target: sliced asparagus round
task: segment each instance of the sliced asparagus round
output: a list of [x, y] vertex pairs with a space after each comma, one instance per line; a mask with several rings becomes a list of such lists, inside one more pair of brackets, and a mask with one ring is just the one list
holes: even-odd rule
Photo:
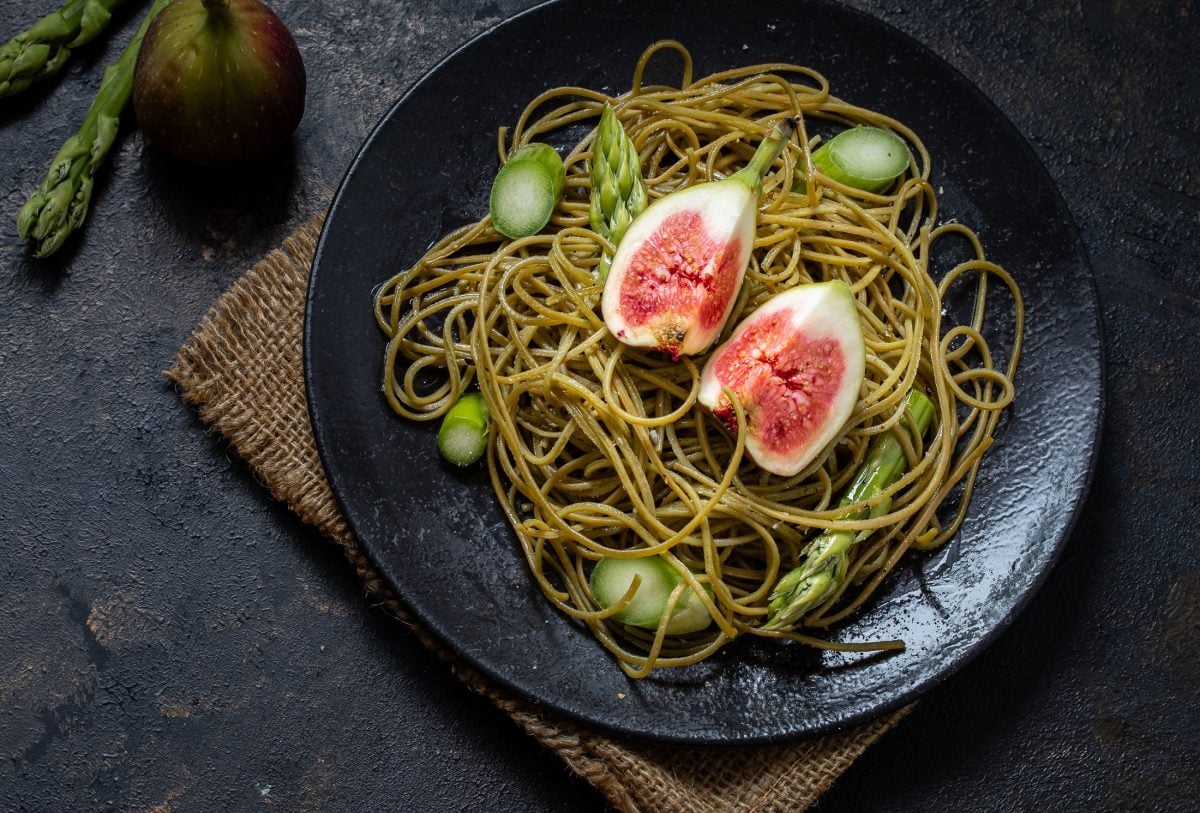
[[[873, 193], [884, 190], [909, 168], [909, 150], [901, 138], [888, 130], [864, 126], [845, 130], [820, 146], [811, 156], [815, 167], [831, 179], [850, 187]], [[805, 187], [804, 178], [797, 178], [795, 186], [801, 192]]]
[[[682, 580], [680, 574], [659, 555], [635, 558], [603, 558], [594, 566], [590, 579], [592, 594], [603, 609], [614, 606], [628, 593], [636, 577], [640, 580], [631, 600], [613, 615], [615, 620], [634, 626], [650, 629], [657, 628], [667, 607], [670, 597]], [[712, 620], [703, 603], [698, 599], [694, 590], [685, 588], [677, 600], [666, 628], [668, 634], [676, 635], [697, 632], [709, 626]]]
[[[639, 157], [635, 146], [626, 133], [611, 106], [605, 104], [593, 143], [590, 173], [592, 186], [589, 215], [591, 228], [615, 245], [619, 243], [630, 222], [644, 210], [648, 203], [648, 192], [641, 173]], [[605, 251], [597, 273], [601, 282], [606, 278], [612, 257]]]
[[471, 393], [461, 397], [447, 413], [438, 432], [438, 450], [448, 462], [458, 466], [467, 466], [480, 459], [487, 447], [490, 412], [481, 394]]
[[558, 203], [565, 181], [565, 168], [561, 158], [553, 147], [542, 143], [531, 143], [522, 147], [512, 154], [496, 175], [490, 194], [489, 209], [494, 227], [504, 236], [515, 239], [531, 236], [545, 227]]

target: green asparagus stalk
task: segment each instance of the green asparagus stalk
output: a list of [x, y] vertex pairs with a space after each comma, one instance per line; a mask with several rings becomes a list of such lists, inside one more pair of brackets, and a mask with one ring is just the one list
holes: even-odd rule
[[150, 22], [170, 0], [155, 0], [135, 35], [116, 62], [106, 68], [99, 90], [78, 132], [66, 141], [54, 159], [46, 177], [18, 213], [17, 224], [19, 234], [34, 241], [36, 257], [46, 257], [58, 250], [69, 235], [82, 224], [86, 216], [93, 188], [93, 177], [114, 142], [118, 129], [120, 116], [131, 95], [134, 71], [138, 50]]
[[[763, 629], [780, 630], [791, 627], [807, 613], [827, 600], [845, 580], [849, 564], [849, 556], [859, 532], [826, 530], [806, 545], [804, 563], [783, 576], [769, 598], [768, 617]], [[879, 436], [874, 440], [865, 460], [838, 505], [846, 506], [864, 502], [888, 487], [905, 473], [907, 462], [903, 447], [894, 430]], [[899, 423], [915, 439], [922, 437], [930, 424], [934, 411], [933, 403], [923, 393], [913, 390], [908, 393], [905, 403], [906, 416]], [[890, 508], [890, 499], [885, 499], [870, 509], [862, 508], [844, 514], [842, 519], [855, 520], [884, 515]]]
[[[639, 157], [635, 147], [625, 132], [611, 106], [606, 104], [602, 112], [593, 146], [590, 174], [592, 185], [590, 204], [590, 224], [593, 230], [616, 245], [623, 236], [630, 222], [645, 209], [648, 203], [647, 189], [641, 174]], [[598, 273], [601, 282], [606, 278], [612, 258], [606, 251], [601, 260]]]
[[41, 18], [30, 28], [14, 37], [0, 48], [0, 97], [20, 93], [34, 83], [55, 75], [66, 64], [72, 50], [92, 40], [102, 32], [110, 20], [114, 9], [125, 0], [67, 0], [61, 8]]

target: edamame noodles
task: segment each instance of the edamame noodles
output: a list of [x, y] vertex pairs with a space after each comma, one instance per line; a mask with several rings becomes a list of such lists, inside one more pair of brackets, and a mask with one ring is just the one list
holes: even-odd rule
[[[1025, 318], [1019, 289], [1008, 272], [988, 260], [974, 232], [956, 221], [941, 225], [929, 154], [916, 134], [899, 121], [841, 100], [815, 70], [790, 64], [754, 64], [693, 80], [690, 55], [679, 43], [661, 42], [646, 51], [636, 65], [630, 92], [614, 98], [586, 88], [559, 86], [533, 99], [512, 128], [498, 131], [499, 159], [530, 143], [579, 134], [566, 156], [565, 195], [544, 232], [510, 242], [485, 218], [445, 235], [416, 264], [385, 282], [375, 301], [375, 317], [389, 339], [383, 364], [384, 393], [394, 412], [410, 420], [438, 420], [460, 396], [478, 387], [491, 411], [493, 427], [486, 459], [494, 491], [517, 536], [532, 576], [555, 607], [586, 624], [631, 677], [698, 662], [740, 635], [790, 638], [820, 647], [857, 651], [901, 648], [899, 640], [840, 643], [823, 640], [820, 631], [860, 609], [908, 551], [938, 548], [955, 534], [965, 514], [977, 472], [1013, 390]], [[866, 342], [866, 373], [857, 405], [841, 437], [797, 476], [768, 475], [744, 455], [744, 431], [735, 438], [695, 401], [705, 354], [676, 361], [619, 344], [604, 326], [597, 269], [607, 242], [588, 228], [589, 148], [604, 104], [611, 104], [636, 147], [651, 201], [682, 187], [728, 176], [742, 167], [777, 120], [799, 115], [799, 130], [765, 179], [751, 261], [735, 309], [720, 340], [769, 296], [797, 285], [840, 278], [852, 286]], [[627, 626], [614, 621], [589, 592], [588, 576], [597, 559], [649, 554], [693, 572], [674, 593], [694, 586], [714, 621], [705, 631], [681, 636]], [[861, 532], [843, 586], [792, 631], [762, 631], [769, 595], [781, 575], [797, 565], [806, 541], [828, 528]], [[848, 521], [836, 503], [858, 468], [873, 437], [897, 426], [906, 394], [913, 387], [926, 393], [937, 409], [925, 442], [903, 433], [908, 469], [892, 488], [886, 514]], [[899, 134], [912, 154], [908, 171], [884, 193], [872, 194], [844, 187], [814, 171], [810, 153], [837, 131], [859, 124]], [[684, 62], [679, 88], [649, 84], [646, 65], [664, 48]], [[974, 299], [966, 319], [947, 323], [944, 299]], [[961, 255], [935, 278], [930, 267], [943, 254]], [[984, 330], [1002, 335], [1003, 352], [990, 346]]]

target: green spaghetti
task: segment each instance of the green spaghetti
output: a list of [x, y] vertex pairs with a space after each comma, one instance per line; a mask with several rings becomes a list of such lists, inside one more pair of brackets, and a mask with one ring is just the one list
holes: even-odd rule
[[[980, 240], [962, 224], [936, 225], [939, 214], [929, 155], [916, 134], [899, 122], [832, 96], [827, 80], [809, 68], [785, 64], [753, 65], [693, 80], [690, 55], [676, 42], [652, 45], [637, 62], [630, 91], [615, 98], [578, 86], [553, 88], [532, 99], [511, 130], [499, 130], [499, 158], [573, 127], [590, 130], [565, 156], [565, 192], [545, 230], [517, 240], [504, 239], [486, 218], [447, 234], [412, 266], [388, 280], [376, 295], [375, 316], [388, 341], [383, 366], [383, 393], [398, 416], [418, 421], [440, 420], [463, 395], [478, 389], [492, 418], [486, 459], [492, 486], [521, 546], [532, 577], [556, 608], [587, 625], [630, 676], [646, 676], [654, 668], [694, 664], [743, 634], [792, 639], [822, 647], [857, 650], [897, 649], [902, 642], [835, 643], [814, 633], [860, 609], [907, 551], [934, 549], [952, 537], [963, 520], [977, 473], [1002, 411], [1012, 401], [1025, 317], [1019, 288], [1008, 272], [986, 259]], [[726, 177], [745, 165], [758, 142], [781, 120], [798, 116], [799, 129], [765, 178], [750, 264], [723, 339], [744, 316], [775, 294], [805, 283], [842, 279], [853, 292], [866, 344], [866, 373], [854, 411], [841, 436], [800, 473], [787, 478], [767, 473], [745, 457], [744, 432], [730, 433], [696, 401], [703, 356], [676, 360], [618, 343], [601, 318], [599, 266], [614, 246], [589, 225], [591, 141], [607, 104], [634, 145], [650, 202], [689, 185]], [[699, 601], [712, 622], [702, 631], [668, 635], [669, 611], [653, 629], [617, 620], [633, 597], [598, 602], [588, 579], [598, 561], [660, 556], [677, 574], [668, 605]], [[895, 184], [880, 192], [862, 192], [826, 176], [812, 162], [823, 133], [863, 124], [896, 134], [910, 152], [909, 168]], [[795, 628], [765, 629], [770, 596], [783, 575], [802, 564], [807, 543], [827, 531], [854, 534], [843, 579]], [[898, 437], [906, 463], [863, 511], [837, 504], [878, 437]], [[646, 63], [663, 47], [678, 52], [684, 65], [680, 88], [646, 84]], [[934, 410], [927, 434], [902, 432], [906, 396], [912, 389], [926, 394]], [[975, 309], [962, 324], [945, 324], [942, 308], [952, 286], [969, 285]], [[971, 255], [937, 280], [931, 274], [931, 258], [945, 240]], [[1000, 301], [1007, 348], [993, 349], [986, 338]]]

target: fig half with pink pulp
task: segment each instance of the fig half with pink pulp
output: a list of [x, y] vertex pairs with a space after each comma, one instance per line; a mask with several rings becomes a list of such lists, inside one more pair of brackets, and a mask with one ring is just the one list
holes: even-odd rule
[[747, 454], [761, 467], [783, 477], [799, 473], [842, 431], [857, 401], [865, 371], [865, 343], [853, 293], [843, 281], [801, 285], [774, 296], [739, 324], [729, 339], [713, 353], [702, 373], [698, 399], [734, 434], [739, 430], [735, 410], [722, 389], [727, 387], [737, 397], [745, 414]]
[[207, 165], [231, 164], [259, 156], [294, 132], [304, 112], [306, 82], [305, 69], [295, 41], [280, 18], [259, 0], [173, 0], [153, 19], [140, 49], [135, 70], [133, 101], [140, 127], [155, 144], [181, 160]]
[[748, 264], [756, 230], [757, 209], [763, 176], [785, 145], [795, 126], [790, 119], [778, 124], [762, 142], [747, 166], [725, 179], [686, 187], [658, 199], [630, 223], [616, 250], [602, 296], [602, 314], [611, 333], [626, 345], [654, 348], [676, 358], [705, 351], [719, 335], [732, 310]]

